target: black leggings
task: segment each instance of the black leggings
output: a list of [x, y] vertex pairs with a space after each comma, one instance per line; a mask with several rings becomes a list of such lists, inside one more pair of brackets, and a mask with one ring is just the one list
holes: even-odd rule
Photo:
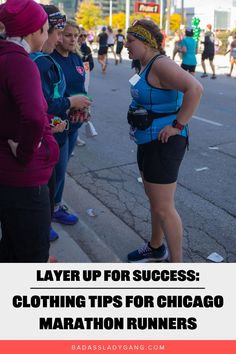
[[56, 175], [55, 168], [54, 168], [50, 179], [49, 180], [48, 184], [49, 192], [50, 203], [51, 217], [52, 217], [54, 210], [55, 202], [54, 200], [55, 196], [56, 180]]
[[49, 234], [51, 218], [50, 209], [49, 193], [47, 184], [42, 186], [21, 188], [0, 186], [0, 219], [2, 231], [2, 237], [0, 243], [0, 262], [47, 262], [49, 255]]

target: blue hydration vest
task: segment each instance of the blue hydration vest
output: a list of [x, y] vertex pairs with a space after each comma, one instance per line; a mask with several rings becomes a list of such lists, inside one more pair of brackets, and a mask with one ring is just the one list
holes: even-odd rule
[[[55, 99], [59, 98], [64, 97], [64, 96], [66, 89], [66, 83], [64, 75], [61, 67], [60, 66], [49, 54], [41, 52], [35, 52], [30, 54], [30, 57], [35, 63], [39, 57], [40, 58], [44, 57], [51, 61], [54, 65], [53, 66], [53, 70], [56, 71], [56, 77], [58, 77], [58, 81], [54, 82], [53, 83], [54, 90], [53, 93], [53, 98]], [[65, 131], [61, 133], [55, 133], [54, 135], [60, 147], [61, 146], [65, 143], [68, 133], [65, 129]], [[53, 117], [56, 118], [56, 116]]]
[[30, 54], [30, 58], [35, 62], [38, 58], [42, 57], [46, 57], [54, 64], [57, 71], [58, 77], [59, 78], [58, 82], [53, 83], [54, 87], [54, 93], [53, 97], [56, 98], [58, 98], [63, 97], [66, 89], [66, 84], [65, 80], [64, 75], [60, 66], [50, 55], [45, 53], [39, 52], [35, 52]]
[[[180, 108], [182, 104], [183, 98], [183, 93], [177, 90], [162, 89], [154, 87], [148, 83], [147, 78], [150, 71], [152, 65], [155, 60], [159, 55], [157, 55], [150, 61], [146, 67], [140, 74], [140, 79], [135, 85], [131, 85], [131, 94], [133, 99], [130, 106], [131, 109], [142, 107], [148, 111], [154, 112], [160, 113], [177, 112]], [[176, 113], [160, 118], [154, 119], [150, 127], [145, 130], [131, 129], [130, 132], [130, 137], [138, 144], [142, 144], [150, 142], [158, 139], [158, 134], [162, 128], [168, 125], [171, 125], [176, 118]], [[187, 136], [187, 127], [184, 130], [180, 132], [180, 135]]]

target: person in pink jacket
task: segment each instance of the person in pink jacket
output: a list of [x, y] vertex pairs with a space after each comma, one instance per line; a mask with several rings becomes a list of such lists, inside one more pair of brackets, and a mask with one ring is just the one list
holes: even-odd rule
[[2, 232], [0, 243], [0, 262], [47, 262], [49, 258], [50, 203], [47, 184], [58, 158], [59, 151], [58, 146], [52, 134], [47, 115], [47, 105], [42, 92], [40, 75], [37, 67], [28, 56], [29, 52], [40, 51], [44, 42], [47, 38], [48, 24], [48, 17], [42, 7], [32, 0], [9, 0], [0, 6], [0, 21], [5, 25], [6, 39], [0, 41], [0, 127], [0, 220]]

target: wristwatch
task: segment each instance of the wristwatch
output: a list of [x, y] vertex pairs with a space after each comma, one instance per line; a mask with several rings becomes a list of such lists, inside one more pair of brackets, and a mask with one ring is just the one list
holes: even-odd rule
[[179, 121], [175, 119], [172, 123], [172, 127], [173, 127], [181, 131], [185, 128], [185, 125], [182, 124], [178, 122]]

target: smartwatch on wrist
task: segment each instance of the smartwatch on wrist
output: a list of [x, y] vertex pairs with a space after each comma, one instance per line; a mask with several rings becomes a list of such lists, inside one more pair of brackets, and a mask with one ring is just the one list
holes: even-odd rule
[[179, 121], [175, 119], [172, 123], [172, 127], [173, 127], [181, 131], [185, 128], [185, 125], [182, 124], [178, 122]]

